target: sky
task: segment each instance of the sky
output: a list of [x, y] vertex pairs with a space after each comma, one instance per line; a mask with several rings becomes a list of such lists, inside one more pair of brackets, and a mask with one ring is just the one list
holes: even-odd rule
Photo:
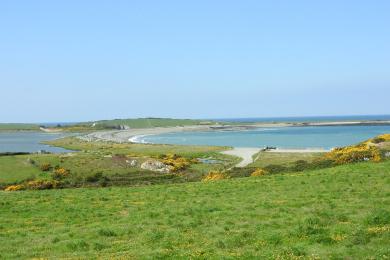
[[211, 0], [181, 1], [177, 0], [155, 1], [143, 0], [43, 1], [1, 0], [0, 7], [0, 122], [76, 122], [103, 119], [144, 117], [212, 118], [308, 116], [327, 115], [390, 114], [390, 1], [328, 0], [311, 1]]

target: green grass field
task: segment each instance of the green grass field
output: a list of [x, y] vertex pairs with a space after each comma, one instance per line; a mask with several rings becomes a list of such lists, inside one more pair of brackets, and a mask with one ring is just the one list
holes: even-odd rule
[[384, 259], [390, 257], [390, 160], [382, 163], [361, 163], [308, 172], [235, 179], [206, 183], [201, 182], [169, 185], [158, 185], [133, 188], [124, 187], [10, 192], [0, 192], [0, 258], [148, 258], [250, 258], [295, 259], [305, 258], [316, 259]]

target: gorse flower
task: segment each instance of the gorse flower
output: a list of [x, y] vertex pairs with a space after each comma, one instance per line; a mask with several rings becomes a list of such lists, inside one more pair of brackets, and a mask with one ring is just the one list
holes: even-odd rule
[[7, 187], [6, 186], [5, 191], [18, 191], [23, 190], [26, 188], [22, 185], [11, 185]]
[[59, 168], [54, 171], [54, 174], [53, 178], [58, 179], [64, 178], [68, 176], [69, 175], [69, 171], [64, 168]]
[[268, 171], [264, 169], [259, 168], [255, 170], [250, 176], [252, 177], [256, 177], [263, 176], [269, 174], [269, 172]]
[[59, 182], [55, 180], [46, 180], [48, 181], [42, 180], [34, 180], [36, 181], [31, 181], [27, 182], [27, 183], [26, 187], [29, 189], [34, 189], [39, 190], [48, 189], [57, 188], [59, 184]]
[[162, 156], [162, 161], [164, 164], [169, 166], [171, 171], [174, 172], [175, 172], [186, 169], [191, 163], [191, 161], [186, 158], [179, 156], [175, 154], [168, 154]]
[[378, 162], [382, 160], [381, 154], [379, 150], [376, 146], [370, 144], [364, 143], [359, 145], [336, 148], [329, 152], [324, 155], [324, 159], [332, 160], [337, 164], [344, 164], [356, 162], [367, 161], [371, 161]]
[[222, 172], [218, 171], [211, 171], [201, 180], [205, 182], [210, 181], [212, 181], [226, 179], [230, 178], [231, 177]]

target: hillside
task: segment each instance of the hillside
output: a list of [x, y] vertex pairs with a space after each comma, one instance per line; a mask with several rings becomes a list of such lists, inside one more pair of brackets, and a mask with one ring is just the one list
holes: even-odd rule
[[200, 182], [170, 185], [158, 185], [133, 188], [118, 187], [93, 189], [74, 189], [10, 192], [0, 192], [0, 239], [0, 258], [95, 258], [195, 257], [199, 258], [246, 257], [289, 259], [307, 258], [316, 259], [341, 258], [360, 259], [390, 257], [390, 160], [380, 163], [369, 162], [340, 166], [327, 169], [297, 173], [225, 180], [214, 182]]
[[62, 126], [61, 129], [67, 131], [91, 131], [113, 129], [139, 128], [167, 127], [184, 126], [204, 124], [209, 124], [213, 122], [207, 121], [196, 120], [188, 119], [182, 119], [160, 118], [138, 118], [136, 119], [120, 119], [106, 120], [102, 120], [91, 122], [87, 122], [79, 123], [74, 125]]
[[39, 125], [33, 124], [14, 123], [13, 123], [0, 123], [0, 131], [28, 131], [33, 130], [38, 131], [39, 129]]

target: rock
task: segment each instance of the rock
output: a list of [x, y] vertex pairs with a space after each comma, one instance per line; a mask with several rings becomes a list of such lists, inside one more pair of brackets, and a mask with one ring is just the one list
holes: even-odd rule
[[150, 159], [141, 164], [141, 168], [147, 170], [159, 172], [165, 173], [169, 173], [170, 171], [169, 167], [163, 163], [159, 161]]
[[138, 163], [137, 160], [126, 160], [126, 163], [130, 165], [131, 167], [135, 167], [137, 164]]

